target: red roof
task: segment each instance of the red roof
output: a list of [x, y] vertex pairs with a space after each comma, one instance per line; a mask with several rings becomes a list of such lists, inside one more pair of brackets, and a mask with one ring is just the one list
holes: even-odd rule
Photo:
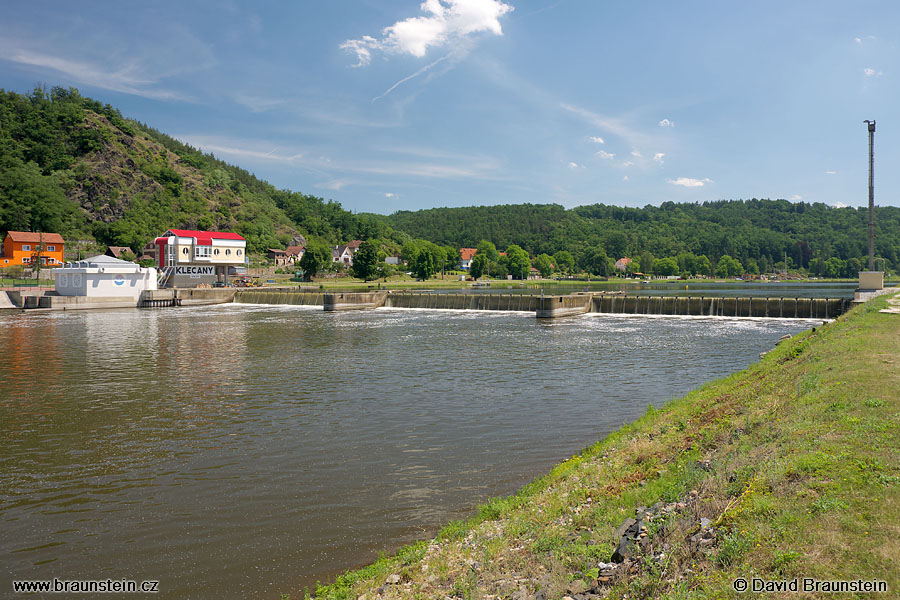
[[[235, 240], [246, 241], [243, 237], [238, 234], [230, 232], [216, 232], [189, 230], [170, 229], [166, 233], [170, 232], [176, 236], [181, 237], [196, 238], [198, 245], [211, 245], [213, 239]], [[160, 243], [168, 243], [160, 241], [165, 239], [169, 236], [164, 236], [155, 240]]]
[[287, 254], [292, 255], [298, 255], [303, 252], [305, 246], [301, 246], [297, 245], [299, 246], [288, 246], [286, 250]]
[[9, 231], [7, 235], [11, 241], [25, 243], [58, 243], [63, 244], [64, 240], [60, 234], [56, 233], [25, 232], [13, 231]]
[[460, 256], [462, 261], [466, 261], [471, 260], [477, 252], [477, 248], [460, 248]]

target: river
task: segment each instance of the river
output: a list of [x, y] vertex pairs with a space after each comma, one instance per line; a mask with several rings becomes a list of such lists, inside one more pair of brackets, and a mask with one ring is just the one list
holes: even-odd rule
[[705, 382], [747, 366], [785, 334], [809, 328], [818, 322], [783, 319], [672, 318], [594, 315], [548, 322], [520, 313], [380, 309], [353, 313], [324, 313], [320, 307], [222, 306], [173, 309], [0, 314], [0, 523], [0, 589], [9, 592], [15, 579], [158, 580], [162, 597], [300, 597], [300, 589], [434, 533], [444, 522], [464, 516], [490, 496], [507, 494], [617, 427]]

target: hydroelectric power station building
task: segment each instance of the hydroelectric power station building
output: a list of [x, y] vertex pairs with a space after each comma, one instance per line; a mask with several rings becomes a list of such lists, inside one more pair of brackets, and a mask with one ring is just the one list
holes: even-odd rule
[[248, 262], [246, 254], [246, 239], [235, 233], [169, 229], [153, 243], [158, 247], [157, 260], [160, 271], [160, 287], [177, 287], [181, 288], [196, 287], [202, 284], [213, 285], [217, 283], [227, 285], [230, 277], [244, 273]]

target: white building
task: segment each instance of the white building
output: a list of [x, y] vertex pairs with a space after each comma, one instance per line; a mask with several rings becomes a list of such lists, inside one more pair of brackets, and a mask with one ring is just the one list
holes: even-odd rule
[[157, 260], [160, 269], [164, 274], [164, 285], [171, 287], [195, 287], [200, 284], [227, 283], [230, 276], [243, 274], [247, 263], [246, 248], [246, 239], [235, 233], [169, 229], [153, 243], [158, 247]]
[[137, 301], [144, 290], [157, 290], [157, 271], [153, 268], [143, 268], [134, 263], [106, 256], [101, 254], [81, 261], [69, 263], [53, 270], [56, 293], [60, 296], [78, 296], [132, 299]]

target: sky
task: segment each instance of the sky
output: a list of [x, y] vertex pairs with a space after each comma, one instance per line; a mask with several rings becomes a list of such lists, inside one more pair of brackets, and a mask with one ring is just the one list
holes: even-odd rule
[[568, 207], [597, 203], [625, 206], [747, 198], [777, 198], [842, 206], [868, 205], [868, 135], [864, 119], [876, 119], [876, 204], [900, 206], [900, 2], [775, 1], [427, 0], [234, 1], [75, 2], [67, 1], [9, 2], [0, 21], [0, 88], [25, 94], [37, 85], [74, 87], [140, 121], [251, 172], [278, 187], [335, 200], [351, 211], [384, 213], [433, 207], [552, 202]]

